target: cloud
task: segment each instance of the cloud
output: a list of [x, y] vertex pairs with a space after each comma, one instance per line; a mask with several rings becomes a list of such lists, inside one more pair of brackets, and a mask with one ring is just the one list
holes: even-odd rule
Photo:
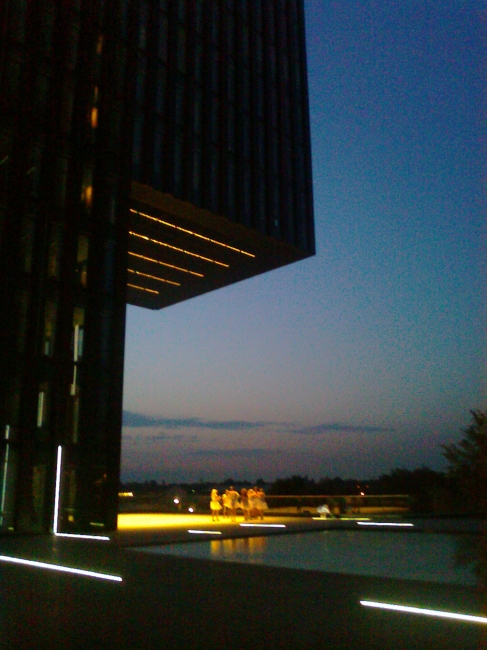
[[376, 433], [391, 432], [395, 429], [388, 427], [377, 427], [364, 425], [360, 426], [337, 423], [324, 423], [318, 425], [299, 428], [294, 430], [294, 433], [313, 436], [336, 432], [353, 433]]
[[281, 453], [280, 450], [252, 448], [246, 449], [233, 449], [229, 450], [213, 449], [202, 449], [191, 451], [191, 456], [216, 457], [226, 457], [257, 458], [263, 458]]
[[257, 428], [264, 426], [269, 423], [263, 422], [241, 421], [237, 420], [223, 421], [207, 421], [196, 418], [171, 418], [153, 417], [127, 411], [123, 411], [123, 426], [130, 428], [160, 426], [169, 429], [192, 428], [206, 428], [216, 430], [245, 430]]
[[146, 443], [154, 443], [160, 441], [179, 441], [183, 440], [184, 442], [193, 441], [197, 441], [198, 437], [195, 435], [185, 435], [181, 433], [178, 433], [170, 435], [162, 431], [156, 434], [147, 435], [141, 434], [134, 434], [130, 433], [124, 436], [123, 441], [128, 442], [141, 444]]

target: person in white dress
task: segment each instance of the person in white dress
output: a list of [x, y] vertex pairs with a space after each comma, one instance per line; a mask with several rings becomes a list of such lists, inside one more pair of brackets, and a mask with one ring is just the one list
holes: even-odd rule
[[214, 488], [211, 492], [210, 508], [212, 515], [212, 521], [219, 521], [219, 513], [222, 508], [221, 502], [221, 498], [218, 494], [218, 490]]

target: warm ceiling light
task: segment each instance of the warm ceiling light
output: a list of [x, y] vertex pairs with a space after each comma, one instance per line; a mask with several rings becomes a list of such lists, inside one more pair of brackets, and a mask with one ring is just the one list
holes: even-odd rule
[[131, 231], [129, 231], [129, 234], [135, 237], [142, 239], [160, 246], [162, 246], [193, 257], [224, 267], [229, 269], [229, 265], [206, 257], [171, 245], [161, 241], [153, 239], [145, 235]]
[[181, 284], [177, 282], [171, 281], [155, 276], [131, 269], [128, 269], [128, 272], [131, 273], [159, 281], [165, 283], [166, 283], [177, 286], [181, 286]]
[[148, 289], [144, 287], [140, 287], [140, 286], [128, 283], [127, 286], [135, 289], [159, 295], [159, 292], [154, 290]]
[[163, 262], [146, 256], [129, 251], [128, 254], [135, 257], [154, 263], [186, 273], [199, 277], [203, 278], [204, 276], [203, 274], [199, 273], [183, 268]]
[[218, 245], [250, 257], [255, 258], [255, 255], [242, 250], [237, 248], [194, 232], [176, 225], [157, 218], [153, 216], [138, 211], [134, 209], [130, 209], [131, 212], [169, 227], [204, 240], [216, 245]]

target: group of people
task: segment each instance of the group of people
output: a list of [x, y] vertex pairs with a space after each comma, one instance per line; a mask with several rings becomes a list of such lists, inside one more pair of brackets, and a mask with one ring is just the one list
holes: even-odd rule
[[256, 487], [247, 489], [243, 488], [239, 494], [232, 485], [221, 495], [219, 495], [216, 488], [212, 489], [211, 494], [210, 506], [212, 517], [212, 521], [219, 521], [219, 516], [230, 518], [232, 522], [236, 522], [237, 510], [243, 510], [244, 520], [264, 519], [264, 512], [268, 507], [265, 498], [265, 493], [262, 488]]

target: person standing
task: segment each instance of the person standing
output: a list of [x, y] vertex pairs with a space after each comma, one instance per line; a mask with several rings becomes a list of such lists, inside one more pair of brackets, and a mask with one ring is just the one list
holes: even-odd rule
[[235, 490], [233, 486], [230, 486], [228, 493], [229, 506], [228, 507], [232, 523], [236, 521], [236, 512], [238, 503], [239, 493]]
[[246, 488], [242, 488], [241, 490], [240, 497], [240, 507], [242, 508], [243, 512], [244, 519], [246, 522], [249, 518], [249, 501]]
[[249, 488], [247, 492], [249, 507], [249, 519], [252, 520], [256, 515], [256, 503], [257, 495], [254, 489], [253, 488]]
[[257, 504], [258, 516], [262, 521], [264, 518], [264, 511], [268, 509], [268, 506], [266, 500], [266, 496], [264, 491], [262, 487], [258, 488], [255, 488], [257, 493]]
[[219, 512], [222, 508], [220, 501], [221, 501], [221, 497], [218, 494], [218, 490], [214, 488], [211, 492], [210, 508], [212, 515], [212, 521], [219, 521]]
[[230, 506], [229, 489], [226, 489], [223, 495], [222, 496], [222, 507], [223, 505], [222, 517], [228, 517], [229, 515]]

